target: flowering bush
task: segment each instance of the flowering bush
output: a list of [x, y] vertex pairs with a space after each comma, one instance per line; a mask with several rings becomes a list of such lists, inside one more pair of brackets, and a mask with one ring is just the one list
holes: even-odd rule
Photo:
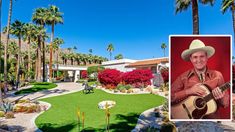
[[140, 88], [141, 87], [146, 87], [147, 85], [151, 85], [151, 80], [153, 77], [153, 75], [151, 71], [149, 70], [132, 70], [134, 71], [127, 72], [122, 74], [122, 81], [126, 83], [124, 84], [131, 84], [132, 86]]
[[85, 70], [81, 72], [81, 78], [84, 79], [88, 77], [87, 71]]
[[117, 70], [113, 69], [106, 69], [104, 70], [100, 72], [99, 71], [98, 78], [99, 80], [102, 85], [108, 86], [113, 88], [114, 87], [115, 87], [120, 83], [121, 79], [121, 72]]

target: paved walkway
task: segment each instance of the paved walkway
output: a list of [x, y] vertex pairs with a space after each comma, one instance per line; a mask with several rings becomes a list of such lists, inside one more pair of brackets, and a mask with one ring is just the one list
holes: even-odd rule
[[[73, 83], [57, 83], [58, 86], [56, 88], [39, 92], [33, 93], [32, 94], [18, 95], [8, 94], [7, 100], [12, 101], [14, 101], [20, 99], [24, 99], [37, 100], [43, 98], [62, 95], [71, 93], [79, 91], [83, 89], [83, 85], [82, 87], [81, 84]], [[34, 131], [40, 132], [40, 131], [36, 126], [34, 122], [37, 117], [38, 116], [42, 113], [45, 111], [43, 111], [39, 113], [19, 113], [15, 114], [15, 118], [11, 119], [0, 118], [0, 125], [4, 125], [5, 123], [8, 127], [9, 126], [10, 131], [19, 130], [17, 131], [24, 132], [22, 131], [29, 132], [36, 132]], [[40, 104], [48, 106], [48, 109], [50, 106], [51, 105], [45, 102], [40, 102]]]
[[47, 90], [45, 90], [38, 92], [27, 94], [16, 95], [12, 94], [8, 94], [6, 99], [10, 101], [13, 101], [21, 99], [29, 99], [33, 101], [33, 100], [37, 100], [43, 98], [47, 98], [49, 97], [62, 95], [71, 93], [79, 91], [83, 89], [83, 86], [80, 84], [71, 82], [67, 82], [65, 83], [57, 83], [58, 86], [55, 88]]

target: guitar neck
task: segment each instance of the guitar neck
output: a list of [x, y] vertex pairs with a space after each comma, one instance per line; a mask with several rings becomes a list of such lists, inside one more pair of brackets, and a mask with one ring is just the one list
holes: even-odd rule
[[[222, 92], [229, 88], [230, 86], [230, 82], [228, 82], [218, 87], [220, 88]], [[209, 94], [204, 97], [204, 100], [207, 102], [214, 98], [212, 93]]]

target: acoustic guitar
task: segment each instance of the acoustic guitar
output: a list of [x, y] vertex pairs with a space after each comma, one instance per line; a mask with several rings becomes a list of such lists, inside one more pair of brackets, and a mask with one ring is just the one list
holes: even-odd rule
[[[202, 97], [200, 96], [191, 96], [179, 103], [171, 106], [171, 115], [172, 119], [200, 119], [204, 117], [206, 115], [213, 113], [217, 110], [217, 105], [214, 99], [213, 95], [209, 90], [209, 86], [205, 84], [203, 84], [198, 86], [206, 91], [206, 95]], [[222, 92], [229, 88], [230, 87], [230, 83], [228, 82], [218, 87], [220, 88]]]

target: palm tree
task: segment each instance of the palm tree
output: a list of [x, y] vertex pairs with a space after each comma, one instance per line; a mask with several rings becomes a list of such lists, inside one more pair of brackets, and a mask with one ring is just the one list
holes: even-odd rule
[[6, 92], [7, 88], [7, 51], [9, 40], [9, 33], [11, 20], [12, 12], [12, 8], [13, 0], [10, 0], [9, 6], [8, 19], [6, 32], [6, 36], [7, 36], [5, 45], [4, 50], [4, 92]]
[[[223, 14], [229, 9], [231, 10], [232, 14], [233, 26], [233, 30], [235, 34], [235, 7], [234, 0], [224, 0], [222, 1], [222, 5], [221, 9]], [[235, 40], [235, 37], [234, 38]]]
[[42, 48], [41, 48], [43, 44], [42, 44], [45, 40], [45, 38], [47, 38], [46, 32], [45, 28], [44, 28], [41, 26], [37, 26], [35, 31], [35, 35], [34, 40], [37, 44], [36, 53], [36, 74], [35, 76], [37, 81], [41, 81], [41, 58]]
[[[1, 27], [2, 29], [1, 24], [1, 20], [2, 6], [2, 0], [0, 0], [0, 48], [2, 48], [2, 45], [1, 32], [2, 34]], [[0, 104], [2, 104], [3, 103], [2, 92], [0, 89]], [[2, 66], [1, 61], [2, 53], [2, 49], [0, 49], [0, 70], [1, 68], [1, 64]], [[0, 83], [2, 83], [1, 81]]]
[[165, 50], [167, 46], [164, 42], [163, 44], [162, 42], [161, 49], [163, 49], [164, 55], [165, 58]]
[[123, 55], [121, 54], [119, 54], [115, 56], [115, 58], [116, 60], [123, 59]]
[[107, 48], [107, 50], [110, 54], [110, 61], [112, 57], [112, 52], [114, 51], [114, 47], [113, 44], [109, 44]]
[[51, 36], [50, 53], [49, 69], [49, 76], [51, 82], [52, 80], [52, 51], [53, 53], [52, 49], [52, 45], [54, 37], [54, 26], [59, 23], [61, 23], [62, 25], [63, 21], [62, 14], [63, 13], [59, 12], [59, 8], [53, 5], [49, 7], [47, 15], [47, 24], [50, 25], [51, 25], [52, 29], [51, 27], [52, 31]]
[[18, 85], [20, 82], [20, 64], [21, 60], [20, 62], [21, 58], [21, 43], [22, 37], [24, 33], [24, 29], [23, 26], [24, 28], [24, 23], [21, 22], [17, 20], [15, 22], [11, 24], [10, 31], [11, 34], [15, 35], [18, 39], [18, 44], [19, 48], [17, 60], [17, 64], [16, 67], [17, 65], [16, 80], [16, 90], [18, 90]]
[[[181, 12], [188, 9], [190, 5], [192, 5], [192, 9], [193, 25], [193, 34], [199, 34], [199, 22], [198, 7], [198, 0], [176, 0], [176, 13]], [[199, 0], [199, 2], [201, 2], [203, 4], [207, 4], [209, 3], [212, 7], [214, 3], [214, 0]]]
[[63, 45], [64, 41], [64, 40], [60, 38], [55, 38], [53, 42], [53, 43], [55, 46], [55, 50], [57, 50], [57, 55], [56, 59], [57, 67], [57, 78], [59, 74], [58, 68], [59, 66], [59, 49], [61, 48], [59, 48], [62, 43]]
[[[25, 32], [24, 34], [24, 38], [27, 42], [28, 48], [27, 46], [28, 52], [28, 56], [27, 54], [28, 59], [28, 63], [27, 67], [28, 73], [29, 75], [29, 73], [32, 69], [31, 68], [31, 55], [30, 51], [31, 47], [31, 42], [33, 37], [35, 33], [36, 27], [34, 24], [28, 23], [26, 24], [25, 24], [23, 28], [24, 28]], [[28, 75], [27, 74], [27, 79], [30, 80], [30, 76]]]
[[93, 50], [91, 49], [89, 49], [89, 53], [92, 54]]
[[[37, 8], [34, 12], [32, 18], [33, 21], [37, 24], [43, 27], [43, 29], [46, 23], [47, 15], [46, 15], [48, 11], [46, 8]], [[45, 64], [46, 66], [45, 61], [45, 42], [43, 41], [42, 49], [43, 51], [43, 82], [47, 81], [46, 80], [46, 74], [45, 76], [46, 72], [45, 74], [46, 69]]]
[[73, 48], [74, 52], [76, 52], [77, 48], [75, 45]]

